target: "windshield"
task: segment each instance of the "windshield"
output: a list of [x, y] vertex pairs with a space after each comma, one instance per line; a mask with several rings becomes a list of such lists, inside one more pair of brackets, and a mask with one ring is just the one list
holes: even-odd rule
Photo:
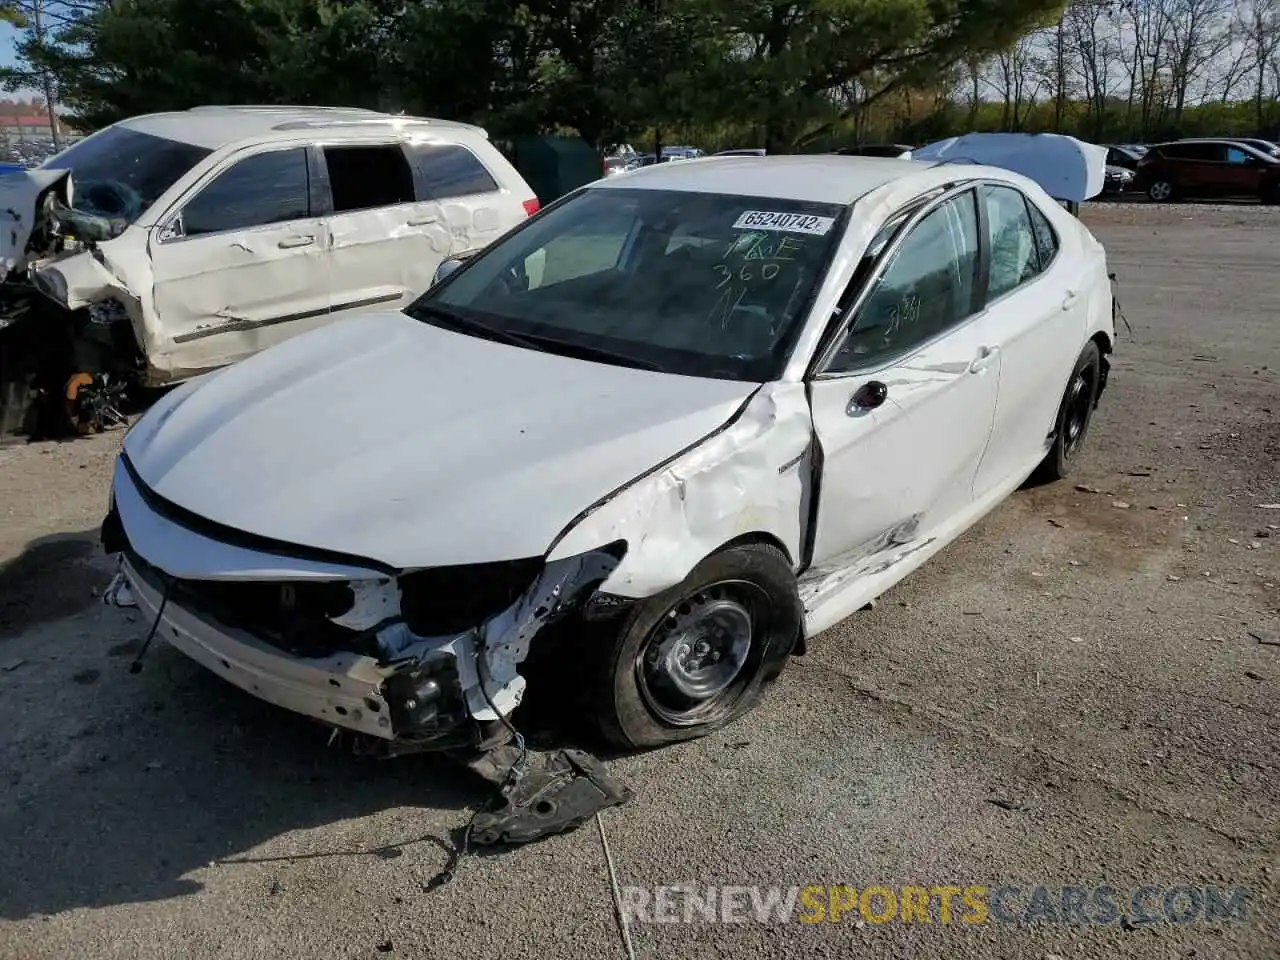
[[77, 143], [46, 161], [41, 167], [52, 169], [69, 169], [72, 173], [73, 203], [75, 208], [127, 225], [132, 223], [154, 204], [160, 196], [211, 152], [204, 148], [115, 126]]
[[839, 205], [702, 193], [640, 189], [594, 188], [585, 190], [490, 247], [407, 309], [416, 319], [556, 352], [685, 375], [760, 382], [776, 379], [843, 227]]

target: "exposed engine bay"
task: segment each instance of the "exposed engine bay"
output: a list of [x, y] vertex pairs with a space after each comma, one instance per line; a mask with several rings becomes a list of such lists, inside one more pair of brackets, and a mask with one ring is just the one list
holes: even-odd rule
[[[4, 175], [0, 180], [0, 231], [0, 437], [18, 433], [34, 438], [100, 431], [123, 422], [124, 397], [141, 367], [142, 355], [124, 303], [111, 297], [82, 305], [71, 298], [63, 268], [76, 266], [73, 260], [84, 258], [86, 267], [106, 273], [96, 246], [121, 234], [144, 203], [131, 187], [116, 181], [90, 181], [76, 197], [69, 170], [39, 169]], [[59, 271], [47, 271], [51, 264], [59, 264]]]

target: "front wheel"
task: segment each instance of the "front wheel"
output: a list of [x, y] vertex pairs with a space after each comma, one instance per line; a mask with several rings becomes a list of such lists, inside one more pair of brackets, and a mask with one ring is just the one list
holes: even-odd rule
[[1069, 474], [1083, 445], [1097, 400], [1101, 382], [1101, 354], [1097, 344], [1091, 340], [1083, 350], [1073, 370], [1060, 406], [1051, 448], [1033, 476], [1034, 482], [1045, 483], [1060, 480]]
[[705, 559], [679, 585], [637, 604], [611, 637], [594, 637], [596, 666], [592, 693], [594, 719], [605, 739], [622, 748], [642, 748], [705, 736], [737, 719], [758, 703], [767, 685], [779, 675], [799, 636], [803, 618], [794, 575], [783, 553], [771, 545], [753, 543], [728, 548]]

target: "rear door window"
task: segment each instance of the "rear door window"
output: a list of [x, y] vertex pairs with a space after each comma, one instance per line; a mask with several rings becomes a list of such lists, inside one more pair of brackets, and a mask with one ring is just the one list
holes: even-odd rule
[[1188, 144], [1180, 146], [1183, 151], [1181, 155], [1184, 159], [1197, 161], [1220, 162], [1225, 160], [1225, 149], [1221, 144]]
[[323, 147], [334, 211], [340, 213], [411, 203], [414, 199], [413, 177], [405, 155], [398, 144], [361, 144]]
[[1001, 297], [1033, 278], [1040, 272], [1040, 260], [1034, 230], [1023, 195], [1010, 187], [985, 185], [981, 191], [989, 229], [990, 263], [987, 291], [988, 302]]
[[1059, 240], [1053, 227], [1047, 218], [1035, 204], [1028, 200], [1027, 205], [1029, 210], [1039, 256], [1041, 270], [1046, 270], [1058, 253], [1059, 246]]
[[412, 167], [418, 200], [438, 200], [496, 192], [500, 187], [487, 169], [471, 151], [458, 144], [410, 143], [404, 146]]
[[305, 148], [297, 148], [253, 155], [238, 162], [218, 175], [183, 207], [182, 232], [187, 237], [238, 230], [307, 218], [310, 214], [309, 201], [309, 180]]

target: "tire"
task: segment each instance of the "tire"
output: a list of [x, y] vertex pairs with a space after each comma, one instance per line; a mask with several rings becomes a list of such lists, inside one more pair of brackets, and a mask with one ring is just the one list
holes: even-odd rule
[[[781, 672], [799, 637], [804, 619], [794, 574], [783, 552], [770, 545], [753, 543], [726, 548], [706, 558], [678, 585], [636, 605], [609, 634], [595, 637], [588, 657], [595, 661], [588, 698], [593, 720], [603, 737], [618, 748], [637, 749], [699, 738], [720, 729], [752, 709]], [[690, 673], [687, 640], [694, 641], [695, 664], [698, 642], [712, 645], [699, 667]], [[686, 691], [701, 680], [705, 690], [724, 684], [701, 700]], [[705, 659], [719, 653], [714, 663]]]
[[1165, 203], [1170, 202], [1175, 199], [1175, 192], [1173, 184], [1166, 179], [1160, 178], [1152, 182], [1147, 189], [1147, 195], [1149, 200], [1158, 203]]
[[1260, 192], [1259, 198], [1261, 203], [1269, 206], [1280, 205], [1280, 182], [1275, 182], [1264, 186]]
[[1073, 369], [1060, 405], [1054, 429], [1054, 440], [1049, 452], [1033, 474], [1033, 483], [1047, 483], [1058, 481], [1069, 475], [1086, 438], [1100, 387], [1102, 370], [1100, 350], [1095, 342], [1091, 341], [1085, 346]]

